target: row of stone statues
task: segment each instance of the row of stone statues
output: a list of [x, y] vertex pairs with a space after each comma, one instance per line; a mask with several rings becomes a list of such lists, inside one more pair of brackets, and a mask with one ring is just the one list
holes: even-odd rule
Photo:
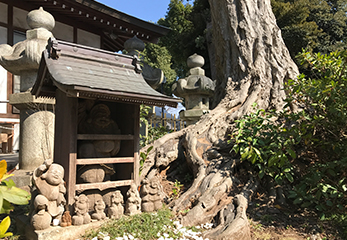
[[31, 214], [31, 223], [35, 230], [41, 230], [49, 228], [51, 225], [56, 226], [61, 226], [80, 225], [89, 223], [93, 220], [103, 220], [107, 218], [114, 219], [118, 219], [125, 214], [132, 215], [141, 213], [141, 211], [148, 212], [156, 211], [162, 207], [162, 199], [160, 195], [160, 184], [157, 178], [152, 178], [151, 180], [145, 179], [139, 193], [137, 186], [133, 183], [127, 192], [125, 207], [124, 206], [124, 199], [120, 189], [112, 192], [109, 206], [106, 205], [101, 194], [94, 202], [94, 207], [92, 212], [90, 212], [90, 201], [87, 195], [81, 194], [75, 197], [74, 212], [72, 218], [69, 211], [64, 211], [66, 203], [64, 196], [66, 192], [63, 179], [64, 175], [64, 169], [61, 165], [53, 163], [52, 160], [47, 160], [33, 172], [33, 183], [36, 188], [32, 193], [34, 209]]

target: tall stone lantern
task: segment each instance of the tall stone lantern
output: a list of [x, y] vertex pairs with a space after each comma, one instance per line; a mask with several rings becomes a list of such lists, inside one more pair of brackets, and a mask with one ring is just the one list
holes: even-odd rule
[[209, 98], [214, 95], [215, 86], [215, 82], [209, 78], [205, 76], [205, 72], [202, 68], [205, 62], [203, 57], [199, 55], [195, 54], [187, 58], [187, 64], [190, 69], [187, 78], [183, 79], [179, 79], [173, 86], [173, 93], [177, 96], [185, 99], [185, 103], [186, 111], [180, 112], [180, 118], [186, 121], [187, 125], [193, 124], [197, 122], [203, 114], [209, 113]]
[[55, 25], [55, 21], [52, 15], [45, 11], [42, 8], [29, 12], [27, 16], [27, 23], [31, 29], [26, 32], [26, 40], [18, 43], [12, 47], [6, 44], [0, 45], [0, 64], [7, 70], [13, 74], [20, 76], [20, 93], [15, 93], [10, 96], [9, 102], [14, 106], [20, 110], [20, 135], [19, 168], [25, 170], [34, 170], [44, 162], [44, 160], [53, 157], [54, 127], [54, 114], [52, 110], [55, 100], [46, 98], [37, 98], [30, 93], [31, 88], [36, 80], [42, 52], [46, 47], [48, 39], [53, 37], [51, 31]]

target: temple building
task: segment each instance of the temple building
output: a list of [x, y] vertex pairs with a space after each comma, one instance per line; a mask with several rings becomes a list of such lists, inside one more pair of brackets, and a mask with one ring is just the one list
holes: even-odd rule
[[[12, 46], [26, 39], [26, 31], [30, 29], [26, 20], [27, 14], [32, 10], [41, 7], [46, 11], [53, 15], [55, 22], [55, 26], [52, 31], [53, 34], [56, 39], [110, 51], [115, 52], [123, 50], [125, 41], [135, 36], [144, 42], [156, 43], [160, 37], [168, 33], [169, 29], [134, 17], [121, 12], [93, 0], [0, 0], [0, 44], [8, 44]], [[19, 129], [19, 110], [8, 103], [9, 96], [20, 91], [19, 85], [20, 81], [19, 76], [13, 75], [0, 66], [0, 132], [1, 152], [7, 152], [18, 151], [19, 147], [18, 141]]]

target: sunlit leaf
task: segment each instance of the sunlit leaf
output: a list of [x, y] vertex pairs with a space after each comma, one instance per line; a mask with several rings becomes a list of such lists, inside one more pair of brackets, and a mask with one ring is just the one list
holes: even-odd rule
[[0, 163], [0, 178], [2, 182], [3, 178], [3, 177], [7, 171], [7, 162], [5, 160], [1, 160]]
[[0, 224], [0, 238], [9, 237], [7, 236], [12, 236], [13, 234], [9, 232], [7, 234], [6, 232], [8, 229], [11, 223], [10, 217], [8, 216], [2, 220]]
[[19, 188], [15, 187], [8, 188], [7, 186], [0, 186], [0, 190], [2, 194], [4, 199], [5, 199], [11, 203], [18, 205], [24, 205], [28, 204], [29, 198], [30, 198], [30, 194], [24, 190]]

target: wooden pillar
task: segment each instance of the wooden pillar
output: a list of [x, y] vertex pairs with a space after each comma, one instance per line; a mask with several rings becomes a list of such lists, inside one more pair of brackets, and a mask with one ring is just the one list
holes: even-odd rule
[[65, 171], [64, 179], [66, 183], [66, 187], [67, 191], [66, 195], [67, 204], [71, 210], [72, 205], [74, 202], [76, 179], [76, 170], [77, 148], [77, 134], [78, 102], [78, 98], [69, 97], [64, 93], [58, 89], [56, 92], [56, 112], [55, 129], [54, 158], [54, 162], [55, 162], [63, 166]]

